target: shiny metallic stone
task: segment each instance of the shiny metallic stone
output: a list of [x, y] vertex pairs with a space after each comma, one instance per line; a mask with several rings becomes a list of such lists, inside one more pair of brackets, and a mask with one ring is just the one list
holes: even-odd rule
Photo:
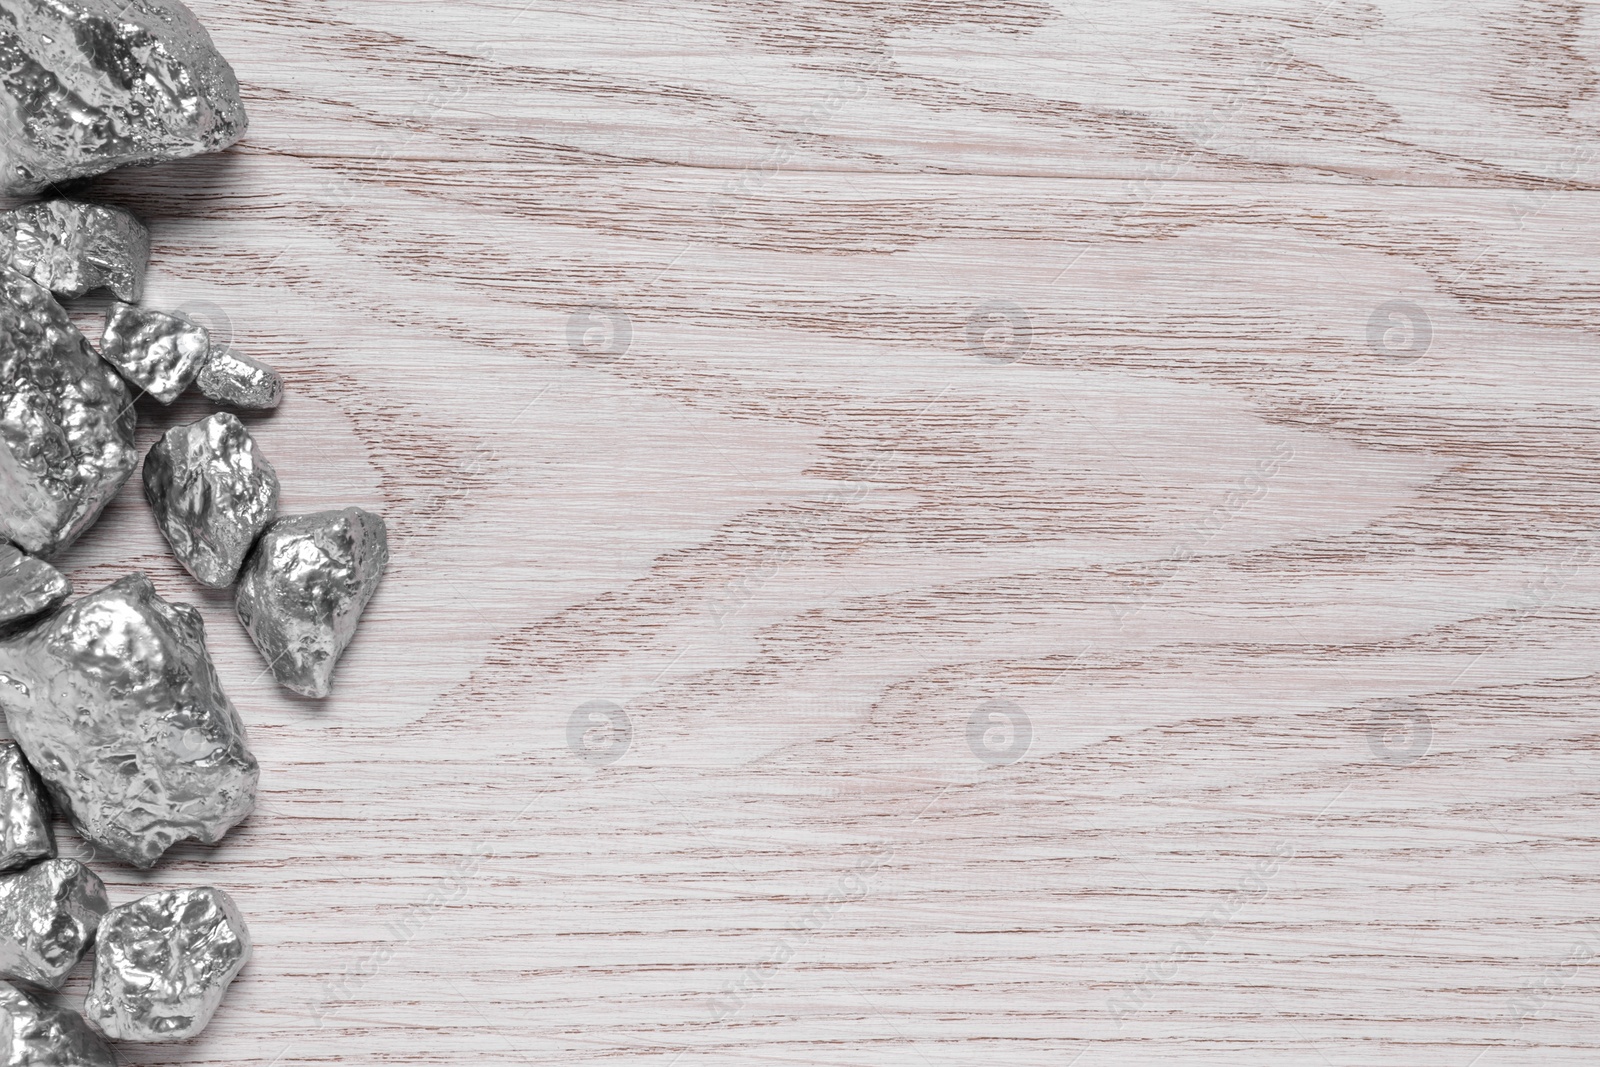
[[55, 846], [48, 808], [38, 781], [15, 742], [4, 741], [0, 743], [0, 870], [11, 870], [23, 867], [35, 860], [55, 856]]
[[130, 394], [121, 379], [100, 360], [47, 290], [12, 270], [0, 266], [0, 534], [33, 554], [49, 555], [71, 544], [98, 516], [133, 471], [138, 459], [133, 446], [136, 416]]
[[232, 584], [257, 536], [276, 516], [280, 486], [274, 469], [260, 452], [240, 420], [232, 414], [220, 413], [190, 425], [172, 428], [148, 452], [143, 471], [145, 494], [160, 527], [179, 561], [204, 585], [222, 589]]
[[101, 922], [95, 952], [95, 968], [84, 1011], [89, 1020], [110, 1038], [144, 1042], [181, 1041], [201, 1032], [210, 1021], [229, 985], [252, 953], [249, 932], [232, 899], [219, 889], [203, 887], [155, 893], [112, 909]]
[[24, 981], [45, 989], [58, 990], [89, 947], [101, 918], [110, 909], [102, 879], [80, 863], [69, 859], [50, 859], [11, 875], [0, 876], [0, 977]]
[[126, 165], [158, 162], [221, 150], [245, 134], [247, 120], [235, 75], [194, 15], [177, 0], [0, 0], [0, 145], [6, 145], [0, 192], [26, 194], [65, 180], [98, 174]]
[[77, 1013], [68, 1009], [49, 1006], [36, 996], [5, 982], [0, 982], [0, 1064], [4, 1067], [116, 1067], [117, 1059], [102, 1037], [94, 1032]]
[[241, 573], [235, 604], [243, 625], [265, 657], [278, 683], [300, 694], [318, 698], [330, 695], [335, 665], [353, 637], [362, 612], [376, 590], [389, 559], [386, 526], [381, 518], [356, 507], [282, 519], [268, 527]]
[[223, 347], [213, 349], [209, 357], [203, 364], [196, 381], [199, 391], [210, 400], [244, 410], [259, 410], [276, 408], [281, 402], [284, 385], [279, 373], [263, 363]]
[[22, 634], [0, 643], [0, 698], [10, 730], [57, 805], [86, 839], [137, 866], [151, 867], [172, 844], [190, 837], [213, 844], [253, 809], [259, 768], [247, 747], [243, 723], [220, 685], [204, 641], [204, 624], [194, 608], [161, 600], [146, 576], [136, 572], [63, 608]]
[[111, 308], [102, 340], [101, 355], [119, 370], [126, 379], [164, 404], [171, 404], [193, 383], [209, 353], [210, 344], [206, 329], [179, 317], [120, 302]]
[[72, 589], [71, 581], [49, 564], [24, 553], [13, 545], [0, 542], [0, 626], [34, 615], [55, 606], [70, 596]]
[[105, 286], [123, 300], [137, 301], [142, 294], [150, 243], [149, 231], [129, 212], [120, 208], [62, 199], [32, 204], [0, 214], [0, 259], [7, 261], [12, 268], [58, 294], [74, 297]]

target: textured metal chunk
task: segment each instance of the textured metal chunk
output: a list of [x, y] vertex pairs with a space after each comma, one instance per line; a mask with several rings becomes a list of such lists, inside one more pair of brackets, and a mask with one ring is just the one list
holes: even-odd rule
[[116, 1067], [116, 1057], [103, 1038], [92, 1030], [78, 1014], [68, 1009], [50, 1006], [34, 995], [5, 982], [0, 982], [0, 1064], [4, 1067]]
[[0, 643], [0, 702], [10, 729], [58, 807], [86, 839], [137, 866], [150, 867], [172, 844], [189, 837], [213, 844], [253, 809], [258, 775], [238, 713], [221, 688], [204, 641], [204, 624], [194, 608], [161, 600], [146, 576], [136, 572], [67, 606], [20, 635]]
[[100, 360], [47, 290], [12, 270], [0, 266], [0, 535], [33, 553], [49, 555], [71, 544], [93, 522], [132, 472], [138, 459], [133, 445], [136, 416], [128, 390], [119, 377]]
[[37, 859], [55, 856], [55, 847], [49, 812], [40, 785], [15, 742], [4, 741], [0, 743], [0, 870], [11, 870], [25, 866]]
[[210, 344], [206, 329], [179, 317], [120, 302], [110, 309], [102, 342], [101, 355], [121, 372], [126, 379], [164, 404], [171, 404], [193, 383], [209, 353]]
[[7, 260], [12, 268], [59, 295], [76, 296], [106, 286], [123, 300], [137, 301], [142, 294], [150, 244], [149, 231], [129, 212], [120, 208], [62, 199], [32, 204], [0, 214], [0, 259]]
[[232, 899], [219, 889], [203, 887], [154, 893], [111, 910], [101, 922], [95, 953], [95, 969], [84, 1013], [108, 1037], [141, 1042], [180, 1041], [200, 1033], [210, 1021], [227, 988], [251, 955], [249, 932]]
[[40, 613], [58, 604], [70, 596], [72, 589], [71, 581], [48, 563], [26, 554], [12, 545], [0, 541], [0, 626]]
[[78, 861], [52, 858], [12, 875], [0, 876], [0, 976], [52, 990], [59, 989], [92, 942], [98, 925], [110, 906], [102, 880]]
[[199, 391], [210, 400], [244, 410], [260, 410], [276, 408], [281, 402], [284, 386], [281, 376], [268, 365], [224, 347], [214, 349], [202, 366], [196, 381]]
[[389, 557], [385, 521], [356, 507], [282, 519], [268, 527], [242, 572], [235, 602], [239, 617], [281, 685], [305, 696], [325, 697], [331, 694], [334, 666], [354, 636], [361, 614], [378, 586]]
[[241, 138], [248, 124], [236, 77], [194, 15], [177, 0], [0, 0], [0, 145], [5, 146], [0, 192], [28, 194], [56, 182], [103, 173], [124, 165], [165, 161], [223, 149]]
[[143, 471], [145, 494], [160, 527], [179, 561], [204, 585], [220, 589], [232, 584], [257, 536], [276, 517], [280, 484], [273, 468], [256, 447], [252, 437], [235, 415], [222, 412], [188, 426], [172, 427], [148, 452]]

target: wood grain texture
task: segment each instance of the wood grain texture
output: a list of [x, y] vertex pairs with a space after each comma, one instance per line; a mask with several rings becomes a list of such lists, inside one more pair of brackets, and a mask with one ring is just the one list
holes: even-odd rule
[[[117, 900], [148, 884], [221, 884], [250, 916], [259, 951], [209, 1031], [181, 1047], [126, 1050], [128, 1064], [1128, 1064], [1541, 1065], [1595, 1063], [1600, 587], [1596, 9], [1578, 3], [680, 3], [196, 1], [245, 83], [253, 132], [228, 155], [104, 178], [89, 191], [144, 213], [156, 238], [147, 304], [187, 308], [288, 378], [285, 407], [252, 423], [295, 512], [358, 503], [389, 517], [395, 562], [327, 703], [300, 702], [270, 684], [222, 596], [195, 587], [173, 563], [133, 486], [66, 560], [81, 590], [137, 567], [208, 614], [214, 652], [264, 765], [261, 809], [221, 847], [184, 849], [149, 876], [101, 863]], [[206, 410], [189, 399], [145, 418], [143, 439]]]

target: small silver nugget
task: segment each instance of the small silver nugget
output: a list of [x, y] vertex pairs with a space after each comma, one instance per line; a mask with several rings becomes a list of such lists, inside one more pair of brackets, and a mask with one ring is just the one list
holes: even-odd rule
[[84, 1011], [90, 1021], [110, 1038], [141, 1042], [181, 1041], [201, 1032], [210, 1021], [228, 987], [252, 953], [249, 932], [233, 901], [219, 889], [203, 887], [155, 893], [112, 909], [101, 921], [96, 941], [94, 972]]
[[321, 698], [331, 694], [334, 667], [354, 636], [362, 613], [377, 588], [390, 557], [384, 520], [356, 507], [278, 520], [266, 529], [241, 574], [235, 602], [239, 618], [281, 685], [303, 695]]
[[63, 608], [20, 635], [0, 642], [0, 701], [10, 730], [57, 805], [86, 839], [138, 867], [151, 867], [173, 843], [190, 838], [214, 844], [253, 809], [259, 772], [238, 713], [222, 689], [205, 644], [203, 621], [194, 608], [160, 599], [146, 575], [134, 573]]
[[116, 1067], [116, 1057], [101, 1036], [94, 1032], [78, 1014], [68, 1009], [49, 1006], [36, 996], [0, 980], [0, 1065], [7, 1067]]
[[77, 860], [50, 859], [11, 875], [0, 876], [0, 977], [24, 981], [45, 989], [58, 990], [87, 950], [109, 906], [103, 881]]
[[33, 554], [51, 555], [72, 544], [96, 519], [138, 464], [133, 438], [137, 415], [125, 383], [95, 353], [48, 290], [8, 268], [0, 267], [0, 535]]
[[210, 343], [206, 329], [180, 317], [125, 303], [117, 303], [109, 310], [100, 354], [130, 382], [164, 404], [170, 405], [193, 383], [209, 353]]
[[151, 447], [143, 467], [144, 492], [161, 530], [179, 561], [203, 585], [222, 589], [232, 584], [258, 535], [277, 514], [279, 483], [274, 469], [256, 447], [253, 439], [236, 415], [220, 413], [187, 426], [173, 427]]
[[110, 288], [123, 301], [137, 301], [142, 294], [150, 244], [149, 231], [129, 212], [121, 208], [60, 199], [27, 205], [0, 214], [0, 255], [11, 267], [59, 295], [75, 297], [102, 287]]
[[121, 166], [170, 160], [223, 149], [243, 136], [247, 123], [236, 77], [194, 15], [178, 0], [2, 0], [0, 8], [0, 144], [6, 145], [0, 192], [25, 195], [57, 182], [103, 173]]
[[49, 811], [41, 786], [16, 743], [4, 740], [0, 745], [0, 870], [8, 871], [23, 867], [38, 859], [55, 856], [55, 847]]
[[35, 615], [56, 605], [71, 595], [71, 581], [48, 563], [28, 555], [9, 543], [0, 542], [0, 626]]
[[201, 368], [195, 384], [202, 394], [215, 402], [243, 410], [262, 410], [276, 408], [282, 400], [284, 385], [282, 378], [273, 368], [250, 357], [234, 352], [228, 346], [214, 347]]

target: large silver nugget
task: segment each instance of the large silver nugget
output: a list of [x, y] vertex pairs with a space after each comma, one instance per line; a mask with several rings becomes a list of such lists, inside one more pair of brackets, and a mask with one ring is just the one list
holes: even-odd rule
[[282, 378], [273, 368], [250, 357], [234, 352], [224, 344], [213, 348], [207, 360], [203, 363], [195, 383], [200, 392], [211, 400], [243, 410], [262, 410], [275, 408], [280, 404], [284, 389]]
[[193, 383], [209, 353], [210, 343], [206, 329], [180, 317], [120, 302], [110, 309], [102, 341], [101, 355], [121, 372], [124, 377], [162, 403], [170, 405]]
[[14, 870], [39, 859], [55, 856], [55, 846], [48, 808], [36, 777], [26, 762], [20, 748], [12, 741], [2, 741], [0, 745], [0, 870]]
[[203, 621], [194, 608], [161, 600], [146, 575], [134, 573], [63, 608], [22, 635], [0, 643], [0, 702], [10, 729], [55, 802], [87, 840], [140, 867], [151, 867], [172, 844], [190, 837], [213, 844], [253, 809], [259, 769], [247, 746], [243, 724], [220, 684], [205, 645]]
[[55, 293], [73, 297], [106, 286], [123, 300], [137, 301], [142, 294], [150, 244], [149, 231], [129, 212], [120, 208], [62, 199], [28, 205], [0, 214], [0, 259]]
[[278, 683], [300, 694], [319, 698], [331, 695], [333, 670], [355, 633], [361, 614], [378, 586], [389, 557], [385, 524], [381, 518], [356, 507], [282, 519], [267, 528], [241, 574], [235, 605], [243, 625], [266, 659]]
[[179, 561], [203, 585], [222, 589], [233, 583], [258, 534], [276, 517], [280, 485], [273, 467], [257, 449], [252, 437], [235, 415], [221, 412], [191, 425], [172, 428], [150, 448], [143, 467], [144, 492], [159, 525]]
[[24, 553], [13, 545], [0, 541], [0, 626], [34, 615], [53, 607], [70, 596], [72, 589], [70, 580], [50, 564]]
[[89, 947], [101, 918], [110, 909], [102, 879], [80, 863], [69, 859], [51, 859], [15, 874], [0, 876], [0, 977], [24, 981], [49, 990], [58, 990]]
[[39, 998], [0, 980], [0, 1067], [116, 1067], [116, 1057], [102, 1037], [94, 1032], [76, 1012], [48, 1005]]
[[252, 953], [249, 932], [232, 899], [219, 889], [203, 887], [155, 893], [112, 909], [101, 922], [95, 952], [95, 968], [84, 1010], [91, 1022], [110, 1038], [144, 1042], [181, 1041], [201, 1032], [210, 1021], [227, 988]]
[[50, 555], [69, 545], [93, 523], [138, 463], [133, 441], [136, 415], [129, 391], [114, 371], [100, 360], [47, 290], [12, 270], [0, 266], [0, 534], [33, 554]]
[[247, 120], [236, 77], [194, 15], [177, 0], [0, 0], [0, 145], [5, 145], [0, 191], [16, 194], [32, 193], [49, 184], [105, 172], [124, 165], [164, 161], [220, 150], [237, 141], [246, 132]]

